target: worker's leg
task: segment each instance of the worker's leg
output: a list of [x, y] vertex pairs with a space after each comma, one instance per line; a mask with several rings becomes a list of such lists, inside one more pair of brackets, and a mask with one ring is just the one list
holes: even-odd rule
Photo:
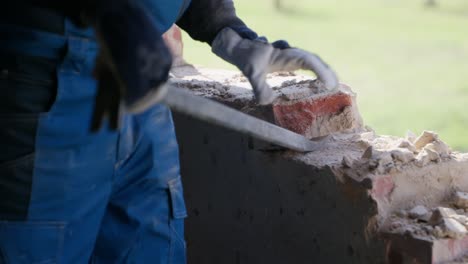
[[1, 94], [0, 135], [0, 263], [87, 263], [92, 253], [100, 224], [110, 196], [116, 155], [117, 133], [102, 131], [97, 134], [89, 134], [89, 124], [97, 85], [91, 76], [96, 47], [90, 40], [79, 36], [66, 37], [13, 26], [0, 24], [0, 36], [5, 36], [0, 43], [0, 90]]
[[123, 133], [128, 136], [120, 138], [119, 147], [119, 160], [112, 197], [102, 224], [94, 255], [94, 263], [185, 263], [185, 244], [183, 234], [183, 223], [186, 213], [179, 170], [178, 149], [171, 114], [167, 107], [158, 105], [143, 114], [133, 117], [127, 117], [125, 121], [127, 125]]

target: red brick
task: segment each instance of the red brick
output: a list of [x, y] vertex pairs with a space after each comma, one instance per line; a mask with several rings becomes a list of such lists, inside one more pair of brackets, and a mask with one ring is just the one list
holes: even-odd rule
[[345, 107], [351, 106], [353, 101], [350, 94], [339, 92], [317, 97], [310, 97], [304, 100], [282, 104], [274, 104], [273, 109], [276, 123], [281, 126], [297, 133], [301, 134], [305, 134], [308, 128], [310, 128], [319, 117], [324, 117], [338, 114], [343, 111]]

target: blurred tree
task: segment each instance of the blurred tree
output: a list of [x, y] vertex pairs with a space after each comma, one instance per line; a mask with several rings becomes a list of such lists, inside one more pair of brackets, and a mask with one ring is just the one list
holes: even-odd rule
[[276, 10], [281, 11], [283, 10], [282, 1], [280, 0], [274, 0], [275, 2], [275, 6]]
[[436, 0], [427, 0], [426, 2], [426, 6], [430, 6], [431, 7], [436, 6], [437, 2], [436, 4]]

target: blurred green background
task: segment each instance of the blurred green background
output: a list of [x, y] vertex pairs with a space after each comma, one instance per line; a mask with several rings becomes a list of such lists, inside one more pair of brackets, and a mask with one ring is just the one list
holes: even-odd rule
[[[253, 29], [270, 40], [285, 39], [292, 45], [318, 54], [336, 70], [342, 82], [351, 86], [358, 93], [358, 104], [366, 124], [375, 129], [377, 133], [404, 136], [409, 129], [418, 135], [423, 130], [433, 130], [439, 133], [442, 139], [458, 150], [468, 151], [468, 137], [466, 133], [468, 129], [468, 0], [437, 0], [437, 6], [429, 7], [421, 0], [282, 0], [282, 10], [275, 8], [275, 0], [235, 0], [239, 15]], [[185, 46], [185, 58], [191, 63], [206, 66], [233, 69], [232, 67], [212, 55], [207, 45], [195, 42], [184, 36]]]

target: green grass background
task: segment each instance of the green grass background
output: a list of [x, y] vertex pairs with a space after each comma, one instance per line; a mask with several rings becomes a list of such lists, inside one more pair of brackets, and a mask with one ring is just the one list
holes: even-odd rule
[[[423, 0], [283, 0], [285, 9], [281, 12], [275, 10], [273, 0], [235, 0], [239, 15], [253, 29], [271, 40], [286, 39], [293, 45], [318, 54], [334, 68], [343, 82], [351, 86], [358, 93], [358, 104], [366, 124], [375, 129], [377, 133], [404, 136], [409, 129], [418, 134], [423, 130], [433, 130], [439, 133], [442, 139], [458, 150], [468, 151], [468, 0], [438, 0], [439, 5], [434, 8], [425, 7]], [[208, 46], [191, 40], [185, 35], [185, 57], [189, 62], [205, 66], [233, 69], [232, 67], [211, 54]]]

